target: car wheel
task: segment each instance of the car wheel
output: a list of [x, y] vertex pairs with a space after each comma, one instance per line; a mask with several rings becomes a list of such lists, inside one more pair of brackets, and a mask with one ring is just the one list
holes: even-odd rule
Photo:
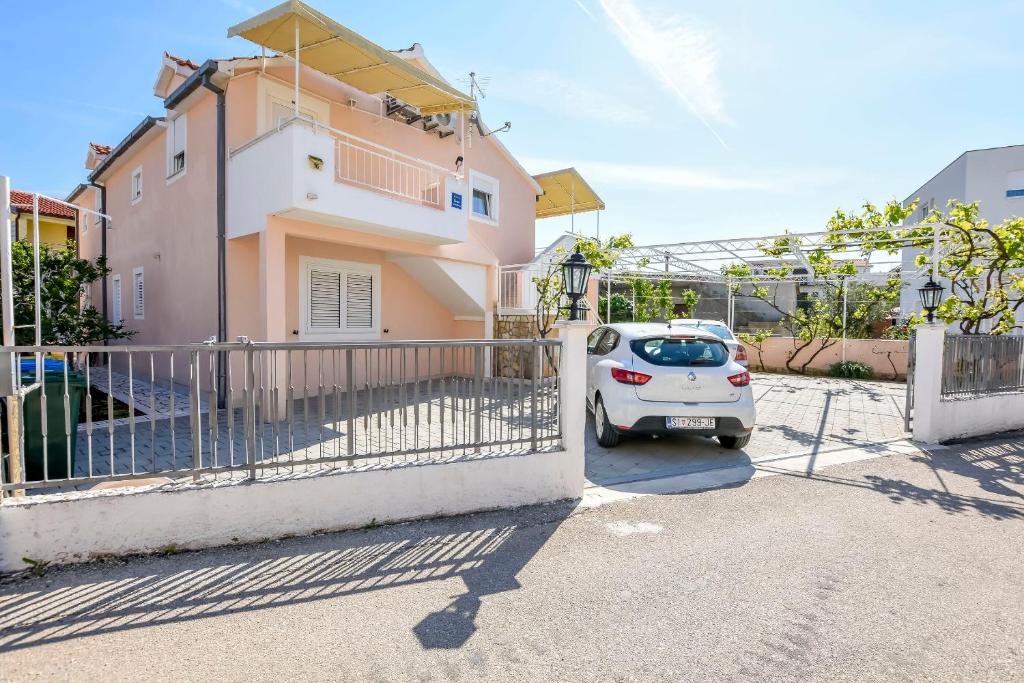
[[751, 437], [750, 433], [739, 437], [733, 436], [728, 436], [722, 435], [717, 437], [721, 445], [725, 448], [734, 450], [743, 448], [749, 444]]
[[598, 397], [595, 402], [594, 417], [594, 424], [595, 434], [599, 445], [606, 448], [616, 447], [620, 440], [620, 435], [611, 424], [607, 416], [602, 399]]

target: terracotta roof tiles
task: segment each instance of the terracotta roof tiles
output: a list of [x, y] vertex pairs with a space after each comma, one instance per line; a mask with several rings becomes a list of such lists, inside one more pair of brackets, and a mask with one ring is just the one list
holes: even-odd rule
[[[40, 215], [60, 218], [73, 219], [76, 217], [76, 210], [47, 198], [40, 197], [39, 202], [39, 211]], [[32, 193], [12, 189], [10, 192], [10, 201], [12, 210], [16, 210], [31, 213], [33, 206], [33, 202]]]

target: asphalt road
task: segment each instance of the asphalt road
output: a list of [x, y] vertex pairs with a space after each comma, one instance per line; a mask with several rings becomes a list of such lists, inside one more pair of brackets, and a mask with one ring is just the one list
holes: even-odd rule
[[0, 677], [6, 680], [43, 679], [86, 680], [260, 680], [264, 679], [409, 680], [1020, 680], [1024, 659], [1024, 440], [1009, 440], [933, 453], [932, 459], [904, 454], [832, 467], [811, 476], [783, 475], [752, 480], [743, 486], [682, 495], [644, 497], [574, 513], [571, 505], [556, 505], [201, 552], [100, 563], [11, 581], [0, 587]]

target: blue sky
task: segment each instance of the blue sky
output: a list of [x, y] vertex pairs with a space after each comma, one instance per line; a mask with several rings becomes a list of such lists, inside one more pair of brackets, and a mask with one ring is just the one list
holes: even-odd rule
[[[866, 199], [903, 198], [965, 149], [1024, 143], [1024, 88], [1020, 88], [1024, 2], [685, 2], [666, 0], [549, 0], [534, 2], [362, 3], [334, 0], [314, 0], [313, 6], [389, 49], [422, 42], [431, 61], [455, 84], [472, 70], [491, 79], [481, 109], [489, 124], [514, 123], [501, 139], [532, 173], [575, 164], [609, 205], [601, 218], [602, 233], [631, 231], [639, 243], [653, 243], [819, 229], [835, 207], [854, 208]], [[271, 6], [251, 0], [208, 0], [187, 13], [168, 14], [166, 3], [116, 2], [45, 2], [25, 5], [5, 19], [5, 56], [0, 68], [0, 173], [11, 175], [14, 186], [62, 196], [80, 180], [87, 141], [115, 144], [146, 114], [163, 113], [151, 90], [163, 49], [193, 59], [252, 54], [258, 49], [240, 39], [225, 39], [226, 27]], [[538, 221], [538, 242], [546, 243], [569, 225], [565, 219]], [[592, 233], [596, 224], [593, 214], [578, 217], [577, 225]]]

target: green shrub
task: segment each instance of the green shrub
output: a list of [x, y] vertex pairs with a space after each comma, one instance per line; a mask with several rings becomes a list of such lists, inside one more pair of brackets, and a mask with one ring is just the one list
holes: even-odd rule
[[830, 365], [829, 372], [831, 376], [855, 379], [870, 379], [873, 374], [873, 370], [865, 364], [857, 361], [844, 361]]

